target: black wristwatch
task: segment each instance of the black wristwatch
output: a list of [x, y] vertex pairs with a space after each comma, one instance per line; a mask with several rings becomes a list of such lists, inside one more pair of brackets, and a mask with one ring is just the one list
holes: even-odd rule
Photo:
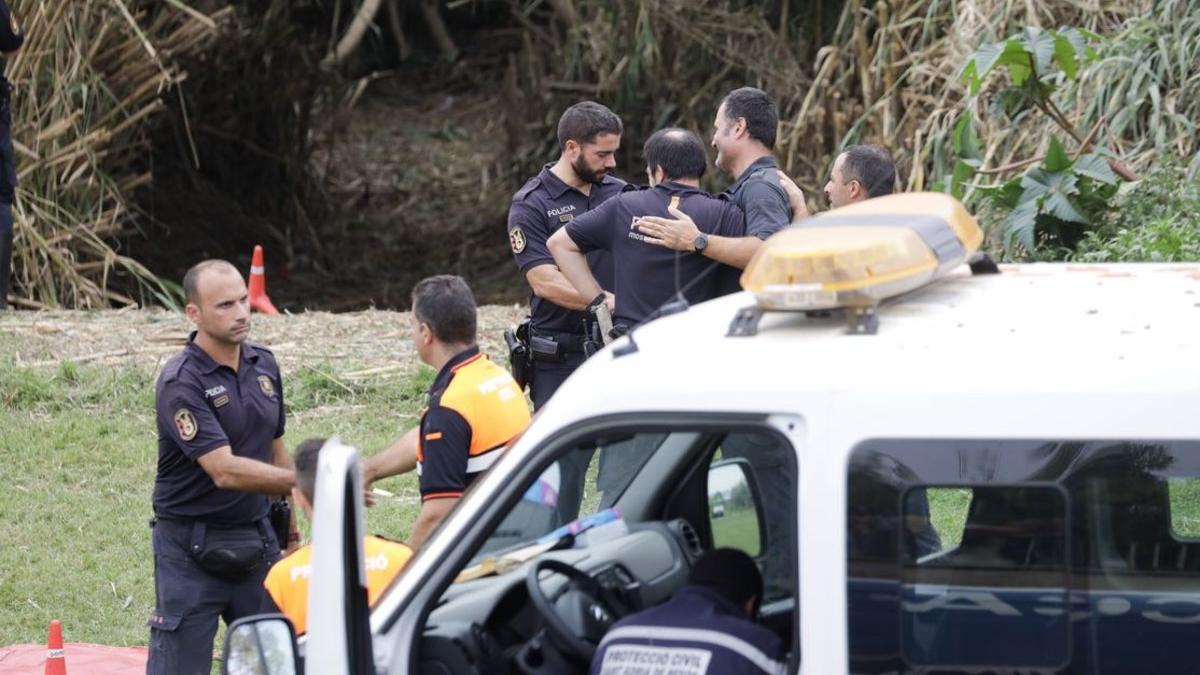
[[696, 253], [703, 254], [707, 247], [709, 242], [708, 237], [705, 233], [699, 233], [692, 242]]

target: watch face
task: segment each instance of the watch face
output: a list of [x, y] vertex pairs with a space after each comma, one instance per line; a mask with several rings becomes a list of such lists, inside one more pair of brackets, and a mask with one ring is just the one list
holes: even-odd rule
[[697, 252], [701, 252], [705, 250], [708, 244], [708, 240], [707, 235], [701, 234], [694, 239], [693, 244], [694, 247]]

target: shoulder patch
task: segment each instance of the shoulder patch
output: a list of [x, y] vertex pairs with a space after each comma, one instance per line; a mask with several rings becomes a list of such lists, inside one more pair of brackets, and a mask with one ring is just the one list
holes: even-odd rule
[[266, 375], [259, 375], [257, 378], [258, 383], [263, 394], [271, 399], [275, 398], [275, 390], [271, 378]]
[[514, 254], [520, 254], [525, 249], [527, 242], [522, 229], [519, 225], [514, 225], [509, 231], [509, 238], [511, 249]]
[[541, 185], [541, 179], [535, 175], [528, 180], [521, 189], [514, 193], [512, 201], [515, 202], [523, 201], [531, 192]]
[[182, 441], [190, 441], [194, 439], [198, 431], [198, 425], [195, 417], [189, 409], [185, 408], [181, 408], [174, 414], [174, 422], [178, 433]]

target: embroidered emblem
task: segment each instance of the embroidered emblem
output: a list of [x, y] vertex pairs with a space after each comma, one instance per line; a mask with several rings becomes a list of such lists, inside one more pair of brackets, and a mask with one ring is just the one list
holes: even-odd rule
[[514, 254], [519, 254], [526, 248], [526, 238], [520, 226], [514, 226], [509, 232], [509, 236], [511, 248]]
[[559, 216], [559, 221], [562, 223], [566, 223], [572, 221], [574, 217], [573, 214], [564, 214]]
[[273, 383], [268, 375], [259, 375], [257, 379], [263, 394], [270, 398], [275, 398], [275, 393]]
[[228, 394], [222, 394], [214, 399], [213, 402], [214, 407], [217, 408], [221, 407], [229, 403], [230, 399]]
[[191, 411], [185, 408], [181, 408], [175, 414], [174, 421], [181, 440], [185, 441], [190, 441], [194, 439], [198, 431], [198, 426], [196, 420]]

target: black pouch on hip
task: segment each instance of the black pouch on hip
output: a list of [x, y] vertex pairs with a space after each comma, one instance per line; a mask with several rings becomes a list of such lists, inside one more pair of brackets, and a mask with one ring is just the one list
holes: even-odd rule
[[263, 533], [257, 527], [224, 529], [208, 528], [204, 523], [196, 523], [193, 528], [191, 550], [192, 557], [205, 570], [214, 575], [232, 582], [239, 582], [248, 578], [265, 564], [267, 556], [267, 541]]

